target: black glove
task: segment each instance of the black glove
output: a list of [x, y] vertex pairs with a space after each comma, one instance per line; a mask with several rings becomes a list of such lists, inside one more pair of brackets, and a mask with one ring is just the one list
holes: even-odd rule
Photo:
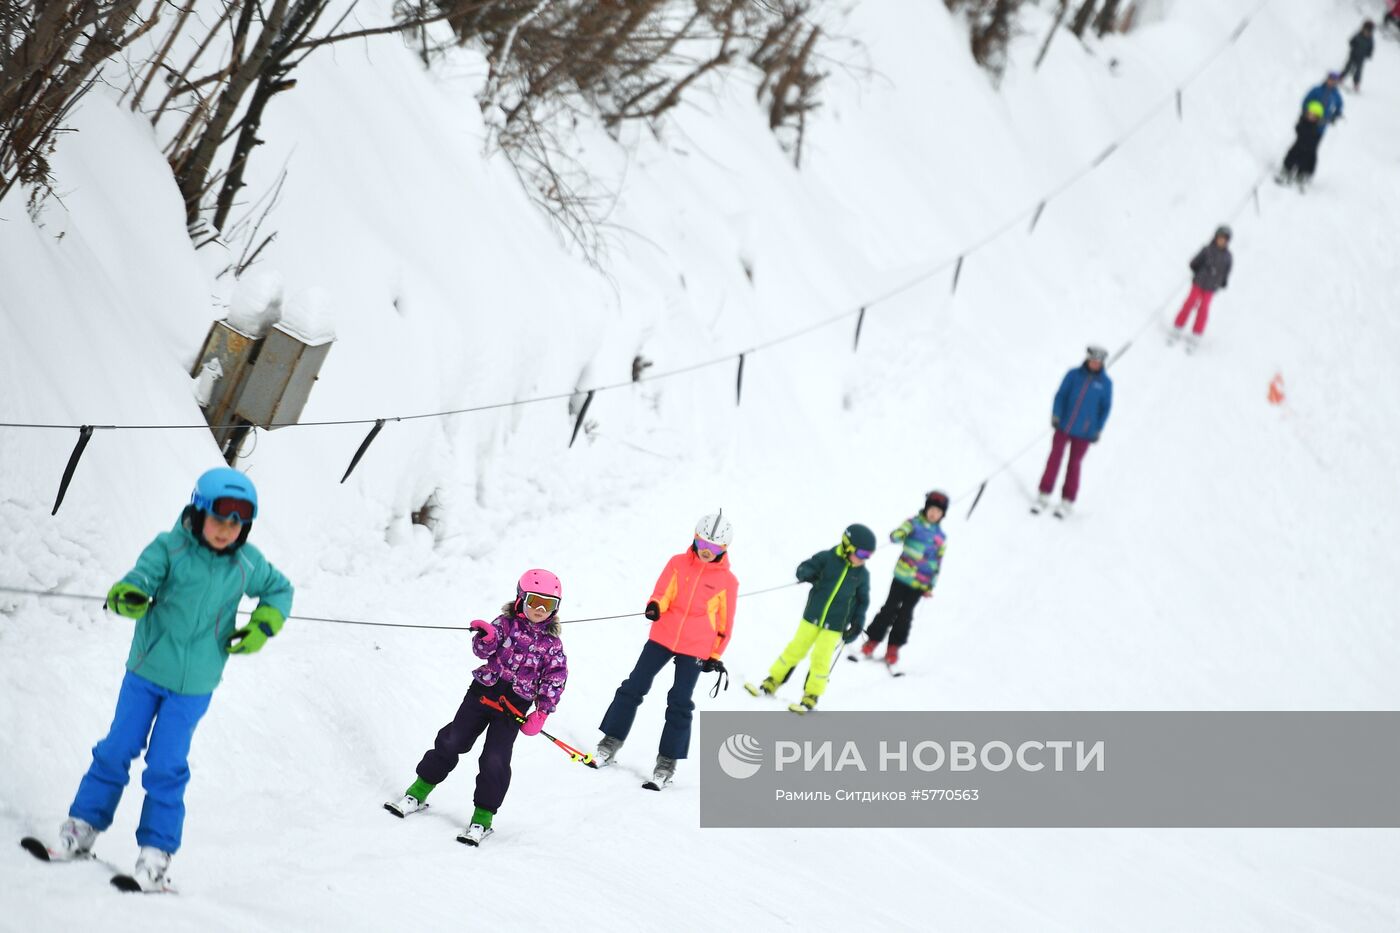
[[1052, 429], [1058, 430], [1060, 426], [1060, 422], [1058, 416], [1052, 416], [1051, 422], [1052, 426]]
[[720, 658], [710, 658], [703, 661], [701, 665], [701, 673], [708, 673], [718, 672], [727, 674], [727, 669]]
[[848, 645], [853, 643], [863, 632], [863, 628], [857, 623], [853, 621], [847, 627], [843, 635], [843, 643]]
[[644, 613], [645, 618], [651, 621], [655, 621], [659, 619], [661, 612], [659, 605], [656, 601], [649, 601], [646, 606]]
[[1100, 437], [1100, 435], [1096, 434], [1090, 438], [1090, 444], [1098, 444]]

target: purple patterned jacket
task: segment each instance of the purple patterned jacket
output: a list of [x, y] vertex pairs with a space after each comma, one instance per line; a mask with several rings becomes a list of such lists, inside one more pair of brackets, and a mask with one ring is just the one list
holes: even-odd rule
[[483, 643], [483, 637], [473, 637], [473, 652], [486, 662], [473, 672], [474, 678], [484, 686], [492, 686], [502, 681], [511, 685], [513, 692], [523, 699], [535, 702], [537, 709], [551, 714], [557, 706], [567, 679], [567, 662], [561, 639], [547, 631], [551, 623], [534, 624], [522, 616], [507, 612], [489, 623], [497, 638], [488, 645]]

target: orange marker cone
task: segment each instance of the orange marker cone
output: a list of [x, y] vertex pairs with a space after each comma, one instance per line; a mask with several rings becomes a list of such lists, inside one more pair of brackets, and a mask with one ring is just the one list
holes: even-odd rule
[[1268, 393], [1267, 397], [1270, 404], [1279, 405], [1285, 401], [1284, 382], [1281, 373], [1275, 373], [1269, 384]]

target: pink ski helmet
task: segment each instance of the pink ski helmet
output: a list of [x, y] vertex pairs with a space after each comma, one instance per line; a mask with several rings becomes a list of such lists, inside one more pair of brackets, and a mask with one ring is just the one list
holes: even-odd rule
[[520, 578], [517, 585], [517, 596], [526, 593], [533, 593], [561, 598], [562, 592], [560, 581], [556, 575], [544, 569], [532, 569], [526, 571]]
[[562, 588], [558, 577], [551, 572], [541, 569], [526, 570], [517, 583], [517, 594], [514, 608], [517, 613], [522, 613], [526, 594], [533, 594], [552, 598], [556, 601], [554, 610], [548, 618], [552, 620], [558, 616], [558, 605], [562, 600]]

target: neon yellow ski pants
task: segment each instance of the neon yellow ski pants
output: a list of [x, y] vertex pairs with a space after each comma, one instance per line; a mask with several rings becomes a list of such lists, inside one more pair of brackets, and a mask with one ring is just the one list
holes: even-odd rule
[[825, 691], [833, 660], [842, 642], [842, 632], [823, 628], [809, 621], [804, 620], [799, 623], [797, 633], [771, 668], [769, 674], [775, 682], [782, 684], [793, 668], [810, 653], [809, 670], [803, 693], [821, 696]]

